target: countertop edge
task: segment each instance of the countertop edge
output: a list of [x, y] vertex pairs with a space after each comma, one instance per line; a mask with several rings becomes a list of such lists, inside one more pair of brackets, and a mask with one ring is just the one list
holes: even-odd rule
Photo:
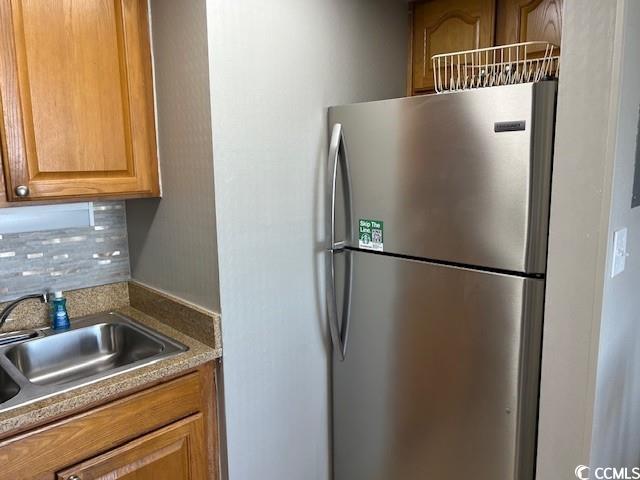
[[187, 346], [189, 350], [172, 357], [160, 360], [152, 364], [75, 389], [0, 413], [0, 438], [4, 439], [27, 429], [47, 423], [126, 395], [129, 391], [133, 392], [196, 368], [208, 362], [218, 360], [222, 355], [222, 349], [208, 346], [191, 337], [186, 335], [158, 320], [129, 306], [114, 310], [138, 322], [170, 337]]

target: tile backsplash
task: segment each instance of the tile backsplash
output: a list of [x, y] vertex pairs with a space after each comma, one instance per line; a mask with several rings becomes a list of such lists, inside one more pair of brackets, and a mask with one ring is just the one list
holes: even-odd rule
[[0, 235], [0, 301], [7, 301], [26, 294], [49, 290], [68, 290], [129, 280], [130, 273], [125, 207], [123, 201], [94, 202], [95, 226], [91, 227], [44, 231], [38, 232]]

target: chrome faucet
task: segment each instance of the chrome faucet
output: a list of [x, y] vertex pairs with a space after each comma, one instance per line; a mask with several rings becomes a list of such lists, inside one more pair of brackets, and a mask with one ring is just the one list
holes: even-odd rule
[[7, 304], [5, 308], [0, 311], [0, 329], [2, 328], [7, 319], [10, 314], [18, 305], [24, 301], [32, 299], [39, 299], [43, 303], [48, 303], [49, 299], [49, 295], [46, 293], [39, 294], [26, 295], [15, 300]]

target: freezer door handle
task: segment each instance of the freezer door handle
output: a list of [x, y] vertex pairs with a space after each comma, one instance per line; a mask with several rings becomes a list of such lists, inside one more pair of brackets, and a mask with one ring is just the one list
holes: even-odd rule
[[[351, 177], [343, 133], [342, 124], [336, 123], [332, 129], [328, 159], [329, 179], [329, 228], [330, 236], [328, 248], [327, 275], [327, 308], [330, 331], [334, 349], [342, 362], [345, 358], [350, 314], [352, 274], [352, 263], [350, 251], [345, 250], [346, 243], [351, 239], [352, 213]], [[336, 241], [336, 201], [338, 174], [339, 168], [342, 175], [342, 182], [344, 195], [346, 240]], [[342, 321], [338, 322], [338, 313], [335, 274], [335, 257], [343, 253], [345, 257], [345, 277], [342, 316]]]
[[[337, 354], [340, 361], [344, 361], [346, 356], [351, 306], [351, 298], [353, 271], [352, 253], [348, 250], [329, 250], [328, 255], [327, 310], [328, 312], [330, 332], [334, 349]], [[335, 276], [335, 259], [337, 255], [343, 255], [345, 259], [345, 279], [341, 321], [338, 320], [338, 309]]]
[[[334, 250], [341, 250], [351, 238], [352, 220], [352, 195], [351, 188], [352, 184], [349, 166], [345, 144], [342, 125], [337, 122], [333, 127], [331, 136], [328, 160], [329, 177], [330, 181], [329, 189], [330, 201], [329, 224], [330, 238], [329, 249]], [[336, 201], [338, 174], [339, 168], [342, 174], [345, 211], [345, 215], [346, 239], [342, 241], [336, 241]]]

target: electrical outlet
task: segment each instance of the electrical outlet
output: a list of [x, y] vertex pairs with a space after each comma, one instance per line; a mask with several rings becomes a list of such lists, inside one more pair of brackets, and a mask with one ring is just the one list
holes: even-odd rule
[[627, 227], [614, 232], [613, 251], [613, 256], [611, 276], [613, 278], [624, 271], [626, 263], [626, 258], [628, 255], [626, 248], [627, 244]]

